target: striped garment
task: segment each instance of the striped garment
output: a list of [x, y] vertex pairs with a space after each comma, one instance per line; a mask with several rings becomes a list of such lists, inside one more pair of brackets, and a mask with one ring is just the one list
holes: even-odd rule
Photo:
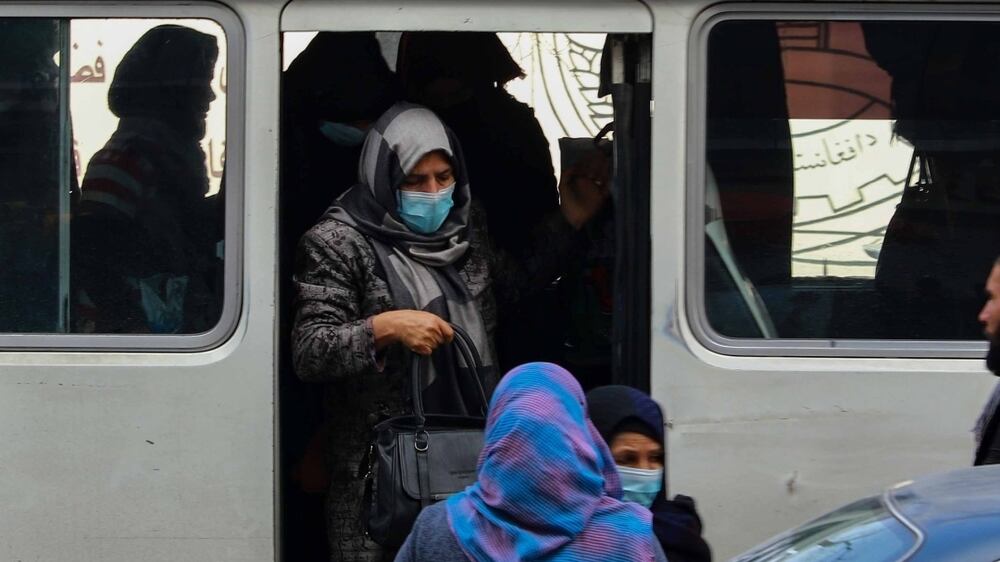
[[219, 196], [208, 197], [208, 172], [198, 139], [183, 135], [164, 120], [145, 117], [123, 117], [111, 138], [91, 159], [81, 185], [81, 198], [72, 220], [72, 260], [75, 330], [86, 332], [192, 333], [207, 330], [215, 323], [221, 302], [218, 281], [221, 263], [214, 250], [223, 236]]
[[611, 454], [588, 417], [582, 390], [570, 372], [550, 363], [530, 363], [514, 369], [499, 383], [490, 405], [483, 450], [479, 460], [477, 482], [447, 501], [449, 526], [467, 557], [478, 562], [515, 560], [629, 562], [653, 560], [655, 551], [650, 512], [635, 504], [622, 502], [620, 481]]

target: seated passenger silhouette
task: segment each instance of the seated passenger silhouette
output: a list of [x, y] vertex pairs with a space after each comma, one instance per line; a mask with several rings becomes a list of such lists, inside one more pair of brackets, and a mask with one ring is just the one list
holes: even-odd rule
[[219, 317], [221, 265], [216, 248], [221, 238], [221, 197], [206, 198], [209, 186], [204, 153], [200, 146], [209, 105], [215, 98], [211, 87], [218, 51], [215, 37], [184, 27], [164, 24], [147, 31], [127, 53], [116, 71], [108, 96], [109, 108], [120, 120], [117, 128], [103, 148], [91, 159], [82, 184], [81, 202], [73, 222], [72, 265], [76, 331], [105, 333], [193, 333], [208, 330]]
[[913, 160], [902, 196], [885, 233], [876, 273], [876, 286], [887, 298], [891, 337], [931, 339], [979, 339], [980, 329], [973, 320], [981, 302], [981, 280], [987, 275], [1000, 242], [1000, 70], [1000, 38], [995, 24], [971, 23], [892, 22], [864, 24], [865, 42], [875, 61], [892, 76], [892, 94], [896, 133], [914, 146]]

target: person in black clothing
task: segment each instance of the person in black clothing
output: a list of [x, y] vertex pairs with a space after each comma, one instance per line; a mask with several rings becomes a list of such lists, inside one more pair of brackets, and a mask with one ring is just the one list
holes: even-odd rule
[[461, 140], [475, 196], [486, 209], [488, 230], [495, 246], [514, 255], [524, 254], [530, 245], [531, 229], [524, 226], [537, 224], [558, 208], [557, 184], [548, 143], [531, 108], [517, 100], [504, 89], [505, 84], [525, 75], [496, 35], [491, 33], [411, 32], [401, 36], [397, 69], [409, 99], [432, 109]]
[[592, 422], [609, 446], [621, 477], [625, 500], [637, 502], [650, 509], [653, 515], [653, 529], [669, 562], [711, 562], [711, 552], [708, 544], [702, 537], [702, 524], [693, 499], [680, 494], [669, 500], [663, 487], [665, 460], [664, 419], [659, 405], [646, 394], [634, 388], [620, 385], [596, 387], [587, 394], [588, 409]]
[[[547, 140], [531, 108], [518, 101], [505, 90], [505, 84], [525, 75], [495, 33], [409, 32], [401, 34], [396, 68], [408, 99], [431, 108], [462, 142], [473, 197], [485, 210], [487, 228], [492, 245], [518, 261], [527, 260], [539, 227], [559, 206], [556, 177]], [[566, 314], [557, 309], [557, 299], [548, 291], [500, 311], [496, 343], [502, 372], [528, 361], [546, 360], [560, 362]]]
[[382, 56], [375, 34], [371, 32], [354, 32], [344, 33], [320, 32], [284, 72], [283, 86], [282, 222], [282, 255], [291, 258], [299, 238], [314, 225], [338, 196], [357, 181], [360, 150], [367, 128], [399, 98], [398, 81]]
[[884, 337], [891, 339], [975, 339], [979, 329], [972, 320], [981, 299], [970, 279], [982, 279], [1000, 242], [1000, 75], [996, 70], [1000, 62], [1000, 37], [995, 23], [971, 22], [921, 22], [867, 22], [862, 25], [867, 49], [876, 63], [892, 77], [891, 92], [895, 134], [912, 144], [914, 151], [901, 197], [886, 228], [875, 275], [875, 286], [886, 304], [881, 323], [885, 326]]
[[[1000, 257], [995, 262], [985, 288], [987, 300], [979, 314], [978, 319], [984, 326], [984, 331], [990, 341], [990, 346], [986, 361], [988, 367], [995, 375], [1000, 376]], [[974, 465], [1000, 464], [1000, 385], [997, 385], [976, 426], [977, 447]]]

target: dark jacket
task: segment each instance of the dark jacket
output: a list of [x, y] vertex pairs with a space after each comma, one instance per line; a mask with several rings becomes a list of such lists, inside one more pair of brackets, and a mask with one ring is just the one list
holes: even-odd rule
[[[974, 465], [1000, 464], [1000, 404], [994, 405], [996, 401], [992, 396], [986, 408], [994, 407], [992, 412], [984, 412], [983, 415], [988, 417], [979, 423], [984, 424], [981, 436], [977, 446]], [[1000, 377], [1000, 342], [993, 341], [987, 357], [987, 368]], [[994, 397], [1000, 392], [1000, 387], [994, 390]]]
[[[610, 443], [623, 426], [635, 427], [637, 422], [644, 427], [649, 437], [663, 444], [665, 440], [663, 415], [659, 405], [646, 394], [636, 389], [620, 385], [611, 385], [593, 389], [587, 396], [589, 413], [595, 426], [606, 442]], [[695, 502], [690, 496], [678, 495], [671, 501], [662, 490], [650, 508], [653, 515], [653, 529], [662, 548], [671, 562], [711, 562], [711, 552], [708, 544], [702, 537], [702, 523], [695, 507]]]
[[995, 411], [992, 416], [989, 423], [986, 427], [982, 439], [977, 448], [975, 461], [975, 465], [979, 465], [1000, 464], [1000, 430], [1000, 415]]

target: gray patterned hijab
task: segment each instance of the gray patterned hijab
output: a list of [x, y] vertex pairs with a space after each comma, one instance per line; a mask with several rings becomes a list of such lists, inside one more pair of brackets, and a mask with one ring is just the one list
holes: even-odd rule
[[[467, 230], [471, 196], [464, 162], [458, 141], [432, 111], [424, 107], [406, 103], [397, 103], [381, 116], [369, 132], [363, 147], [359, 164], [359, 182], [338, 199], [331, 210], [337, 219], [342, 220], [344, 214], [349, 215], [356, 227], [365, 235], [396, 248], [411, 259], [430, 267], [453, 265], [468, 249]], [[454, 206], [444, 224], [435, 232], [428, 234], [413, 232], [402, 222], [397, 209], [397, 191], [408, 173], [423, 156], [434, 151], [442, 151], [450, 158], [456, 182], [453, 198]]]
[[[327, 212], [329, 216], [354, 227], [369, 239], [383, 269], [396, 308], [431, 312], [465, 329], [473, 339], [486, 366], [483, 384], [490, 389], [495, 381], [495, 364], [488, 335], [480, 313], [464, 281], [459, 277], [455, 266], [465, 255], [469, 247], [468, 234], [471, 197], [467, 174], [458, 140], [433, 112], [421, 106], [399, 102], [381, 116], [369, 132], [362, 150], [359, 166], [359, 182], [342, 195]], [[442, 226], [436, 232], [425, 234], [411, 231], [400, 218], [397, 208], [397, 191], [407, 175], [422, 157], [433, 151], [443, 151], [450, 159], [456, 183], [453, 197], [454, 205]], [[425, 388], [425, 402], [428, 412], [465, 413], [464, 404], [475, 405], [469, 399], [471, 388], [464, 385], [465, 377], [458, 376], [465, 366], [459, 364], [448, 347], [436, 352]]]

